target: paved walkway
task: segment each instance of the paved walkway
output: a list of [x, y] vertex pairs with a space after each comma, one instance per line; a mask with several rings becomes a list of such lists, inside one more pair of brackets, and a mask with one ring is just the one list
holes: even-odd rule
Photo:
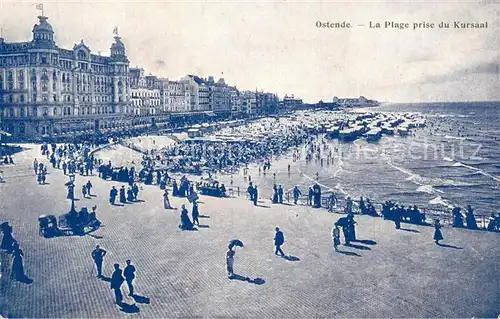
[[[178, 230], [179, 211], [162, 209], [162, 191], [155, 186], [144, 186], [138, 197], [144, 201], [113, 208], [107, 202], [110, 186], [119, 184], [90, 177], [97, 197], [76, 201], [77, 208], [97, 204], [98, 217], [105, 226], [90, 235], [43, 239], [38, 234], [38, 216], [42, 214], [62, 214], [70, 210], [64, 185], [67, 179], [59, 170], [49, 169], [48, 185], [38, 186], [30, 165], [34, 156], [40, 157], [37, 148], [15, 155], [16, 166], [2, 167], [6, 183], [0, 184], [0, 221], [9, 220], [25, 253], [25, 266], [28, 276], [34, 280], [31, 285], [14, 282], [7, 277], [9, 257], [1, 252], [3, 275], [0, 284], [0, 315], [8, 317], [118, 317], [126, 315], [114, 302], [109, 283], [96, 279], [90, 254], [96, 243], [108, 250], [104, 265], [104, 274], [110, 277], [113, 263], [118, 262], [123, 266], [126, 259], [131, 259], [137, 268], [136, 293], [150, 299], [150, 303], [137, 303], [138, 316], [152, 317], [355, 317], [496, 317], [500, 312], [500, 234], [449, 228], [443, 228], [444, 243], [457, 248], [436, 246], [432, 241], [433, 228], [402, 224], [406, 230], [396, 231], [390, 222], [365, 216], [356, 217], [358, 238], [365, 240], [354, 247], [341, 247], [342, 253], [333, 253], [331, 241], [331, 225], [341, 216], [310, 208], [261, 203], [263, 207], [253, 207], [248, 200], [201, 197], [200, 212], [209, 218], [199, 218], [204, 227], [195, 232]], [[235, 272], [243, 277], [257, 278], [256, 283], [227, 279], [225, 271], [225, 253], [228, 241], [236, 237], [245, 243], [245, 248], [236, 248]], [[273, 238], [276, 225], [284, 231], [286, 242], [282, 250], [299, 260], [291, 261], [273, 255]], [[77, 176], [75, 191], [79, 190], [88, 178]], [[174, 206], [180, 207], [184, 199], [172, 198]]]

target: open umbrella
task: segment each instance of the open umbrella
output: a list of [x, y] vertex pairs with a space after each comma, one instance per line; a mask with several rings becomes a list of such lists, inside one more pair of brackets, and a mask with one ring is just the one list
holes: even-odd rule
[[234, 239], [229, 242], [229, 248], [231, 249], [235, 246], [244, 247], [244, 246], [243, 242], [237, 239]]

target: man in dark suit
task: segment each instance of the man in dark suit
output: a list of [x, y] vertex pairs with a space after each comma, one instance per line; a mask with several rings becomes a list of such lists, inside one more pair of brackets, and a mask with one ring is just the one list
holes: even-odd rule
[[110, 191], [110, 199], [109, 197], [110, 204], [115, 205], [115, 201], [118, 194], [118, 192], [115, 187], [114, 185]]
[[119, 264], [114, 264], [114, 271], [111, 278], [110, 284], [111, 284], [109, 288], [114, 290], [115, 298], [115, 303], [119, 305], [121, 305], [122, 304], [123, 296], [121, 292], [121, 286], [123, 283], [124, 279], [122, 275], [122, 271], [119, 266]]
[[97, 277], [100, 278], [102, 277], [102, 265], [103, 259], [107, 252], [107, 251], [99, 247], [101, 246], [97, 245], [96, 244], [96, 248], [92, 251], [92, 254], [91, 254], [95, 264], [96, 264], [97, 272], [98, 273]]
[[128, 286], [129, 290], [129, 296], [133, 296], [134, 294], [133, 280], [135, 279], [135, 273], [136, 269], [135, 269], [134, 265], [131, 264], [131, 260], [127, 260], [126, 262], [127, 266], [124, 269], [124, 276]]
[[276, 233], [274, 239], [274, 243], [276, 247], [275, 253], [277, 256], [278, 252], [279, 252], [281, 256], [282, 257], [286, 256], [285, 255], [281, 248], [281, 244], [282, 246], [284, 242], [284, 235], [277, 226], [276, 228]]

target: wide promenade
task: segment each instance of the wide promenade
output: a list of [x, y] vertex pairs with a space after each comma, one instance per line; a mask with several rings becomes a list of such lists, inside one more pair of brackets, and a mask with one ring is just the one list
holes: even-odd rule
[[[102, 180], [96, 176], [76, 178], [76, 207], [97, 205], [98, 217], [105, 225], [93, 234], [45, 239], [38, 235], [38, 216], [42, 214], [60, 215], [70, 210], [64, 184], [68, 179], [61, 171], [49, 168], [48, 185], [37, 185], [31, 166], [34, 157], [40, 157], [38, 146], [14, 155], [16, 166], [2, 166], [5, 183], [0, 184], [0, 222], [9, 220], [25, 254], [25, 270], [34, 283], [26, 285], [9, 279], [9, 256], [1, 252], [2, 274], [0, 281], [0, 315], [7, 317], [114, 317], [131, 316], [114, 304], [114, 297], [108, 282], [97, 279], [90, 254], [97, 243], [108, 251], [104, 264], [104, 275], [111, 276], [113, 262], [123, 264], [130, 258], [137, 268], [136, 294], [149, 298], [150, 303], [136, 303], [133, 316], [152, 317], [301, 317], [497, 317], [500, 313], [500, 234], [445, 227], [443, 231], [445, 247], [433, 243], [433, 228], [403, 224], [403, 229], [397, 231], [391, 222], [365, 216], [356, 216], [358, 237], [361, 241], [350, 247], [342, 246], [340, 254], [333, 251], [331, 236], [332, 223], [342, 216], [302, 206], [273, 205], [264, 199], [257, 208], [243, 198], [220, 199], [202, 196], [200, 207], [202, 227], [197, 231], [180, 231], [178, 227], [180, 210], [163, 210], [161, 190], [155, 186], [144, 186], [138, 197], [143, 201], [119, 207], [109, 205], [108, 196], [111, 186], [121, 184]], [[243, 240], [245, 248], [236, 248], [235, 272], [243, 277], [263, 279], [252, 282], [227, 278], [225, 270], [225, 253], [228, 241], [235, 238]], [[282, 249], [294, 258], [284, 259], [274, 255], [273, 238], [276, 225], [284, 231], [286, 242]], [[84, 199], [78, 191], [89, 178], [93, 184], [95, 197]], [[175, 208], [188, 201], [177, 198], [171, 198]]]

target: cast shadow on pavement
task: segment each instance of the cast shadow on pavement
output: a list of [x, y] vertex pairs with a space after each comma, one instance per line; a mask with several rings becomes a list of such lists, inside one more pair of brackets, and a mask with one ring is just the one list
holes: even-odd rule
[[150, 304], [150, 298], [143, 296], [135, 294], [131, 296], [135, 301], [135, 302], [143, 304]]
[[262, 204], [253, 205], [256, 207], [269, 208], [271, 208], [271, 206], [261, 205]]
[[210, 226], [208, 225], [201, 224], [196, 226], [200, 227], [198, 228], [210, 228]]
[[404, 228], [400, 228], [400, 230], [407, 231], [407, 232], [420, 233], [420, 231], [413, 229]]
[[286, 255], [281, 258], [288, 260], [289, 261], [299, 261], [301, 260], [297, 257], [292, 255]]
[[83, 234], [86, 235], [87, 235], [95, 239], [101, 239], [105, 237], [101, 235], [95, 235], [89, 232], [90, 233]]
[[210, 218], [210, 216], [208, 215], [199, 215], [199, 218]]
[[356, 239], [358, 240], [353, 240], [353, 242], [356, 242], [367, 245], [375, 245], [377, 244], [376, 241], [370, 240], [362, 240]]
[[339, 250], [338, 250], [335, 252], [349, 256], [351, 256], [362, 257], [362, 256], [354, 252], [345, 251]]
[[252, 279], [248, 277], [241, 276], [241, 275], [234, 274], [228, 279], [235, 280], [244, 281], [250, 283], [258, 285], [261, 285], [265, 283], [265, 280], [261, 278], [256, 278]]
[[438, 243], [437, 245], [441, 247], [450, 248], [456, 249], [460, 250], [464, 248], [463, 247], [459, 247], [451, 245]]
[[371, 248], [369, 247], [364, 246], [360, 245], [358, 245], [350, 243], [349, 244], [345, 243], [347, 244], [343, 244], [345, 245], [343, 246], [350, 247], [361, 250], [371, 250]]
[[136, 305], [135, 304], [131, 305], [126, 303], [122, 303], [118, 306], [120, 306], [120, 311], [127, 313], [136, 313], [140, 312], [140, 308]]

